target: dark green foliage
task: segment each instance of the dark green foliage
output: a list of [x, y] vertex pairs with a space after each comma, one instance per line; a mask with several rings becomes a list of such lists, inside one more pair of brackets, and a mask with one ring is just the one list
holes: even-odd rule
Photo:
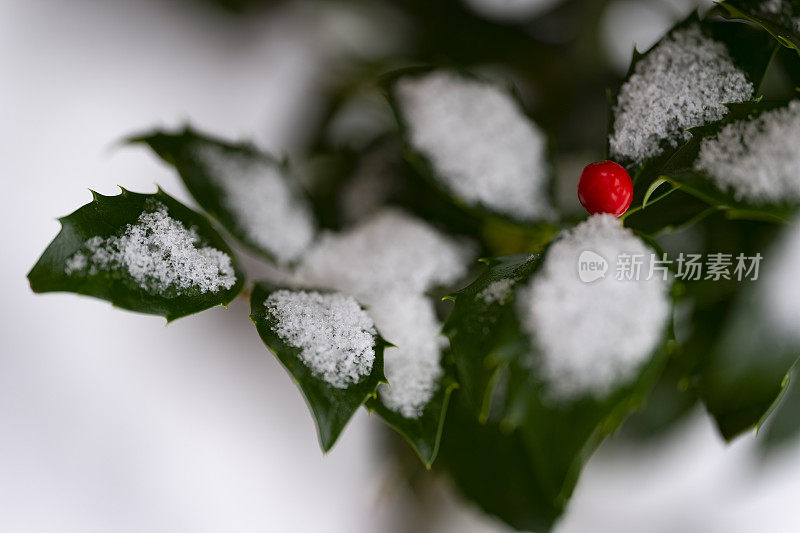
[[[601, 158], [607, 117], [613, 126], [616, 95], [606, 89], [620, 86], [646, 54], [635, 51], [626, 77], [610, 74], [597, 51], [598, 23], [607, 2], [566, 0], [538, 18], [511, 23], [483, 20], [460, 1], [398, 0], [391, 3], [416, 31], [403, 56], [355, 64], [325, 92], [324, 115], [310, 127], [309, 144], [297, 161], [304, 181], [288, 184], [314, 212], [318, 228], [341, 230], [383, 205], [398, 206], [451, 233], [470, 238], [486, 256], [483, 271], [467, 286], [450, 294], [439, 310], [451, 347], [442, 350], [443, 375], [434, 396], [418, 418], [406, 418], [381, 403], [385, 350], [391, 346], [377, 332], [373, 373], [346, 389], [336, 389], [316, 377], [276, 334], [263, 302], [278, 286], [265, 282], [256, 283], [251, 296], [251, 317], [260, 336], [298, 384], [314, 417], [322, 449], [328, 451], [360, 405], [379, 416], [406, 440], [426, 468], [433, 467], [449, 476], [462, 494], [516, 529], [547, 531], [565, 510], [583, 467], [599, 444], [622, 426], [621, 436], [640, 439], [657, 436], [701, 401], [726, 440], [758, 427], [766, 449], [800, 432], [800, 396], [795, 365], [800, 347], [776, 334], [757, 307], [759, 282], [676, 281], [672, 294], [685, 315], [669, 332], [635, 381], [599, 400], [588, 398], [557, 404], [547, 397], [534, 363], [536, 349], [520, 325], [515, 308], [515, 289], [535, 274], [557, 232], [578, 220], [522, 221], [464, 204], [444, 187], [426, 159], [411, 149], [392, 97], [392, 83], [399, 77], [443, 67], [470, 76], [502, 73], [521, 107], [547, 134], [554, 168], [571, 157]], [[730, 105], [725, 119], [693, 129], [691, 138], [638, 166], [624, 160], [634, 179], [634, 201], [622, 221], [658, 252], [667, 249], [696, 253], [767, 254], [800, 207], [794, 203], [757, 203], [740, 200], [694, 169], [701, 143], [728, 124], [787, 104], [800, 86], [800, 33], [791, 18], [800, 19], [800, 2], [787, 0], [781, 13], [765, 14], [756, 0], [723, 1], [704, 18], [694, 13], [671, 29], [694, 24], [726, 45], [734, 61], [757, 89], [753, 101]], [[117, 272], [78, 277], [65, 274], [66, 261], [91, 237], [117, 235], [136, 220], [150, 197], [164, 203], [173, 217], [198, 230], [202, 243], [234, 256], [208, 221], [161, 192], [144, 195], [124, 191], [119, 196], [101, 197], [61, 220], [63, 228], [28, 276], [35, 292], [69, 291], [107, 299], [117, 306], [173, 319], [231, 301], [243, 288], [244, 276], [236, 266], [236, 286], [215, 294], [151, 294]], [[191, 149], [196, 142], [209, 143], [234, 157], [279, 166], [291, 181], [294, 171], [252, 145], [223, 141], [187, 128], [176, 132], [155, 131], [131, 140], [145, 144], [176, 170], [199, 205], [242, 243], [272, 261], [274, 255], [247, 236], [239, 214], [226, 207], [219, 182]], [[331, 135], [336, 116], [352, 96], [364, 93], [383, 96], [387, 127], [357, 142]], [[383, 189], [356, 213], [343, 209], [358, 172], [366, 170]], [[495, 281], [514, 286], [507, 295], [487, 300], [484, 291]], [[219, 3], [241, 9], [270, 2], [227, 0]]]
[[[138, 312], [164, 316], [169, 321], [219, 305], [227, 305], [242, 290], [245, 280], [244, 275], [238, 266], [232, 251], [204, 217], [184, 206], [159, 189], [155, 194], [139, 194], [122, 189], [121, 195], [105, 196], [93, 192], [93, 201], [67, 216], [60, 219], [62, 229], [27, 276], [34, 292], [64, 291], [87, 295], [110, 301], [114, 306]], [[146, 291], [128, 274], [119, 270], [70, 275], [66, 273], [67, 260], [82, 249], [87, 240], [94, 237], [104, 238], [121, 235], [129, 224], [135, 224], [142, 213], [153, 200], [166, 206], [169, 216], [181, 222], [186, 228], [196, 228], [201, 241], [196, 246], [210, 246], [230, 256], [235, 270], [236, 282], [230, 289], [203, 293], [193, 288], [177, 291], [169, 289], [161, 292]]]

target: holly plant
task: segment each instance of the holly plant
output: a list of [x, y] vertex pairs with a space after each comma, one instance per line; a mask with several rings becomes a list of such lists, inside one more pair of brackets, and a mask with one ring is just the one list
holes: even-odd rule
[[[726, 440], [762, 428], [758, 441], [767, 449], [800, 429], [800, 403], [789, 384], [800, 349], [800, 284], [792, 278], [792, 258], [800, 258], [800, 93], [800, 1], [727, 1], [681, 20], [645, 51], [634, 50], [628, 74], [618, 78], [591, 56], [599, 1], [564, 1], [534, 21], [501, 22], [485, 19], [458, 2], [397, 1], [394, 8], [418, 30], [402, 48], [385, 57], [355, 60], [325, 87], [325, 109], [303, 150], [289, 158], [267, 153], [253, 143], [222, 139], [192, 127], [138, 132], [126, 138], [129, 145], [152, 154], [176, 172], [195, 204], [189, 208], [163, 190], [100, 195], [61, 220], [61, 229], [27, 276], [34, 292], [67, 291], [103, 299], [120, 308], [174, 320], [243, 298], [249, 299], [254, 333], [280, 362], [307, 403], [323, 451], [329, 451], [362, 406], [399, 435], [386, 450], [405, 464], [412, 484], [432, 476], [448, 477], [459, 494], [516, 529], [546, 531], [565, 511], [584, 465], [607, 436], [642, 440], [662, 433], [699, 403]], [[267, 279], [250, 279], [237, 257], [245, 253], [273, 266]], [[542, 39], [542, 27], [572, 20], [569, 39]]]

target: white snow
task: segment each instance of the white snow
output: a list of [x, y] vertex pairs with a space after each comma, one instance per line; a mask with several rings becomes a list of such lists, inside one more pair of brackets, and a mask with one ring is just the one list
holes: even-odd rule
[[515, 283], [515, 280], [510, 278], [495, 281], [491, 283], [476, 296], [488, 304], [498, 303], [502, 304], [505, 303], [511, 294], [511, 291]]
[[[651, 250], [629, 230], [623, 228], [619, 220], [609, 214], [594, 215], [570, 231], [565, 231], [549, 249], [541, 267], [528, 284], [518, 292], [516, 303], [523, 328], [528, 332], [536, 349], [533, 364], [547, 385], [548, 395], [553, 401], [562, 402], [590, 396], [600, 399], [634, 379], [649, 360], [664, 335], [671, 311], [668, 293], [669, 283], [657, 275], [647, 281]], [[578, 278], [579, 255], [588, 250], [600, 255], [610, 264], [605, 277], [590, 283], [583, 282]], [[617, 260], [620, 253], [642, 254], [641, 277], [637, 280], [617, 280]]]
[[222, 200], [226, 208], [234, 215], [234, 219], [250, 241], [273, 256], [280, 263], [286, 264], [293, 261], [310, 245], [315, 235], [315, 222], [312, 212], [283, 168], [276, 163], [262, 156], [247, 156], [211, 143], [198, 141], [192, 149], [193, 155], [204, 167], [222, 193]]
[[448, 344], [447, 339], [440, 333], [441, 325], [437, 319], [432, 301], [424, 295], [398, 291], [375, 300], [368, 310], [382, 336], [397, 346], [385, 349], [385, 372], [389, 385], [380, 385], [379, 390], [380, 400], [390, 409], [408, 418], [416, 418], [421, 415], [425, 407], [438, 389], [439, 381], [443, 374], [440, 364], [440, 353]]
[[492, 84], [467, 78], [448, 71], [436, 71], [422, 76], [411, 76], [401, 79], [394, 89], [400, 112], [408, 130], [409, 140], [413, 148], [429, 160], [441, 185], [465, 204], [482, 207], [520, 219], [539, 219], [551, 217], [553, 211], [547, 192], [550, 170], [546, 155], [546, 138], [540, 129], [526, 116], [508, 92]]
[[280, 290], [270, 294], [265, 303], [268, 314], [276, 320], [275, 332], [287, 345], [301, 349], [298, 357], [316, 376], [336, 388], [347, 388], [371, 373], [375, 356], [374, 339], [376, 332], [373, 321], [354, 298], [337, 293]]
[[160, 202], [148, 200], [145, 209], [138, 218], [137, 224], [128, 224], [122, 235], [105, 238], [97, 236], [88, 239], [81, 250], [72, 255], [66, 262], [65, 273], [69, 275], [96, 275], [103, 271], [123, 271], [137, 282], [140, 288], [151, 293], [162, 293], [175, 290], [178, 295], [190, 289], [205, 293], [232, 288], [236, 280], [231, 258], [225, 253], [210, 246], [199, 246], [201, 242], [196, 226], [187, 229], [181, 222], [170, 217], [166, 206]]
[[740, 102], [750, 99], [754, 92], [753, 85], [734, 64], [724, 44], [704, 35], [697, 23], [673, 32], [660, 41], [650, 53], [636, 64], [634, 72], [620, 89], [614, 112], [613, 132], [609, 138], [611, 158], [622, 160], [628, 160], [636, 164], [662, 153], [664, 143], [674, 147], [681, 141], [689, 140], [687, 129], [722, 119], [728, 112], [723, 103]]
[[353, 295], [366, 305], [381, 335], [396, 347], [385, 350], [385, 371], [390, 385], [379, 388], [379, 397], [386, 406], [408, 418], [418, 417], [437, 390], [442, 372], [440, 361], [441, 348], [447, 345], [431, 301], [423, 293], [435, 286], [453, 283], [466, 274], [471, 247], [453, 240], [422, 221], [396, 209], [384, 209], [364, 220], [351, 229], [337, 234], [329, 233], [322, 236], [301, 260], [296, 271], [296, 281], [302, 285], [326, 287]]
[[452, 283], [466, 274], [466, 264], [470, 251], [470, 247], [457, 242], [432, 227], [423, 221], [396, 209], [386, 208], [367, 218], [352, 228], [339, 233], [324, 233], [302, 258], [298, 265], [296, 273], [301, 283], [332, 288], [353, 295], [365, 304], [381, 295], [398, 289], [420, 294], [434, 286]]
[[745, 199], [758, 202], [800, 201], [800, 101], [794, 100], [786, 107], [763, 112], [757, 117], [733, 122], [727, 125], [714, 137], [703, 140], [695, 168], [704, 171], [721, 189], [730, 189], [738, 200]]

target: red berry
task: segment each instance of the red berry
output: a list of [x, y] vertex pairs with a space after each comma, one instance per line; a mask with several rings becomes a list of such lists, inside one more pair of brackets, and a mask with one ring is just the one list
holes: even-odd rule
[[617, 217], [621, 216], [628, 208], [632, 202], [633, 190], [632, 181], [627, 171], [620, 165], [611, 161], [599, 161], [587, 165], [582, 172], [578, 186], [578, 197], [580, 202], [590, 214], [603, 213], [610, 213]]

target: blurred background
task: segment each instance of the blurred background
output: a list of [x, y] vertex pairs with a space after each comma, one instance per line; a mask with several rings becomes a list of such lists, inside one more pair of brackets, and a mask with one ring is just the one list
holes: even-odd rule
[[[559, 187], [575, 208], [574, 189], [580, 167], [603, 153], [605, 87], [614, 88], [626, 71], [634, 43], [643, 51], [697, 5], [690, 0], [625, 0], [578, 2], [551, 0], [481, 0], [409, 2], [282, 2], [187, 0], [90, 1], [0, 0], [0, 175], [5, 193], [0, 270], [4, 300], [0, 322], [0, 532], [219, 531], [439, 532], [504, 531], [504, 526], [455, 497], [446, 480], [432, 476], [424, 492], [410, 490], [405, 472], [386, 451], [393, 437], [362, 409], [329, 455], [321, 454], [307, 407], [276, 359], [267, 352], [250, 323], [246, 300], [180, 320], [165, 328], [163, 319], [114, 310], [104, 302], [62, 293], [33, 297], [24, 276], [59, 228], [56, 218], [91, 200], [87, 188], [114, 195], [117, 183], [138, 192], [153, 192], [156, 184], [193, 206], [175, 174], [144, 150], [118, 145], [122, 137], [157, 126], [173, 127], [189, 122], [200, 129], [235, 139], [251, 139], [269, 152], [291, 155], [330, 141], [319, 137], [320, 124], [330, 122], [332, 96], [355, 73], [401, 56], [460, 63], [463, 42], [486, 53], [480, 60], [487, 73], [524, 78], [537, 70], [556, 80], [565, 67], [582, 71], [568, 95], [558, 85], [520, 94], [560, 145]], [[800, 490], [800, 446], [792, 440], [764, 458], [751, 434], [725, 446], [700, 408], [680, 420], [659, 441], [610, 438], [587, 465], [567, 513], [555, 531], [705, 532], [794, 531]], [[375, 113], [348, 114], [329, 129], [356, 133], [382, 127], [379, 102]], [[252, 277], [269, 274], [257, 261], [246, 261]], [[591, 33], [580, 25], [584, 17], [593, 21]], [[440, 36], [419, 44], [416, 34]], [[358, 144], [358, 135], [342, 134], [348, 142]]]

